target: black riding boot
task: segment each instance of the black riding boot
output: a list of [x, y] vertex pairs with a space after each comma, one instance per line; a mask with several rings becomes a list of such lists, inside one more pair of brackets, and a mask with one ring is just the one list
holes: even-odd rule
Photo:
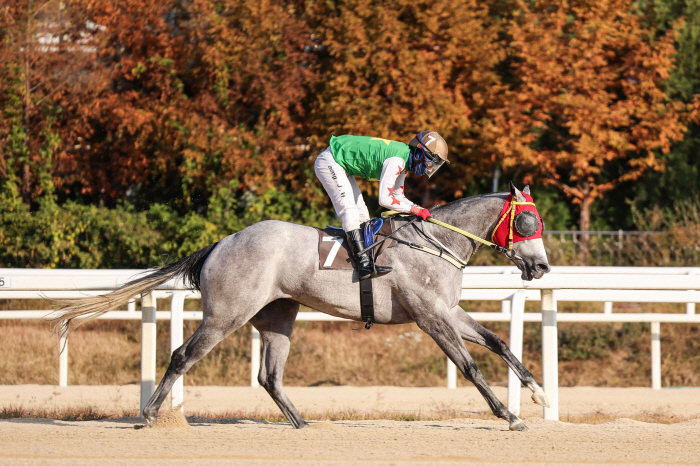
[[375, 266], [368, 251], [358, 255], [358, 252], [365, 248], [362, 231], [361, 229], [357, 229], [346, 232], [350, 245], [355, 257], [358, 267], [359, 279], [362, 280], [370, 277], [373, 273], [382, 274], [387, 273], [393, 270], [391, 267]]

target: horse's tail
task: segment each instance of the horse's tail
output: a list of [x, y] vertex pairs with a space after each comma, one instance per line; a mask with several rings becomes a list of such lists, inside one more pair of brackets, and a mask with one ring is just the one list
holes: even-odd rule
[[55, 310], [51, 317], [54, 327], [54, 332], [59, 335], [63, 334], [67, 335], [86, 322], [95, 319], [104, 314], [127, 302], [134, 297], [149, 292], [163, 283], [173, 278], [182, 277], [185, 284], [195, 290], [200, 290], [200, 274], [206, 259], [218, 243], [214, 243], [176, 262], [158, 267], [147, 272], [145, 276], [128, 282], [110, 293], [91, 297], [80, 298], [48, 299]]

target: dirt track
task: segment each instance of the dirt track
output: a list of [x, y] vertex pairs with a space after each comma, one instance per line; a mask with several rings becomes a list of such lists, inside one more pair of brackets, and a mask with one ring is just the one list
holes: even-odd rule
[[[504, 421], [466, 419], [413, 422], [387, 421], [359, 421], [315, 422], [310, 429], [294, 430], [287, 425], [240, 419], [214, 420], [199, 418], [190, 421], [191, 427], [178, 429], [132, 429], [138, 419], [122, 419], [114, 421], [68, 422], [41, 419], [20, 419], [0, 421], [0, 464], [193, 464], [288, 465], [305, 464], [335, 465], [344, 464], [380, 465], [401, 464], [637, 464], [700, 464], [700, 419], [668, 425], [642, 423], [623, 418], [600, 425], [574, 424], [541, 420], [541, 410], [537, 409], [539, 418], [531, 414], [529, 399], [524, 398], [524, 417], [531, 431], [523, 433], [509, 432]], [[700, 412], [700, 389], [671, 390], [571, 388], [561, 390], [562, 413], [567, 412], [567, 400], [580, 399], [575, 411], [586, 412], [616, 408], [621, 413], [663, 412], [690, 415]], [[397, 402], [409, 410], [431, 398], [436, 402], [452, 404], [459, 398], [464, 409], [470, 409], [472, 400], [479, 401], [470, 390], [449, 391], [445, 389], [401, 389], [389, 387], [317, 387], [290, 389], [290, 396], [303, 411], [330, 405], [363, 408], [356, 400], [375, 397], [368, 404], [384, 403], [388, 409]], [[239, 394], [251, 409], [268, 408], [267, 404], [249, 406], [259, 390], [243, 388], [198, 387], [190, 389], [191, 404], [211, 402], [219, 396]], [[40, 402], [40, 386], [6, 387], [0, 387], [0, 404], [5, 405], [22, 390], [37, 405], [57, 405], [61, 394], [53, 395], [53, 401]], [[227, 402], [226, 409], [234, 409], [241, 399]], [[77, 396], [81, 387], [68, 387], [73, 396]], [[499, 397], [506, 392], [503, 388], [496, 387]], [[122, 399], [132, 396], [121, 393]], [[376, 393], [383, 393], [378, 402]]]

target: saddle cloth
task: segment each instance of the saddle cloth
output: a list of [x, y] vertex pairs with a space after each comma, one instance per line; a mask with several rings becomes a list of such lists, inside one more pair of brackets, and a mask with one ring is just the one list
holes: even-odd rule
[[[347, 241], [345, 233], [342, 229], [331, 228], [330, 227], [323, 229], [317, 229], [319, 233], [319, 250], [320, 268], [324, 270], [347, 270], [351, 271], [356, 267], [355, 262]], [[385, 241], [375, 249], [376, 253], [375, 260], [377, 265], [389, 265], [387, 257], [381, 253], [388, 247], [394, 246], [394, 241], [390, 239]], [[391, 222], [385, 221], [383, 226], [379, 231], [380, 235], [375, 237], [375, 241], [383, 239], [384, 235], [389, 235], [393, 230]]]

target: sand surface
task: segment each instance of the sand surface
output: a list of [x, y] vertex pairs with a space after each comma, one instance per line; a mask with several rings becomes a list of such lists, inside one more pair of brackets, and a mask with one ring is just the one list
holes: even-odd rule
[[[473, 413], [488, 411], [488, 406], [474, 387], [464, 387], [451, 390], [439, 387], [400, 387], [384, 386], [362, 387], [347, 386], [325, 387], [285, 387], [288, 396], [300, 411], [324, 411], [350, 408], [354, 409], [429, 413], [434, 410], [453, 409]], [[566, 414], [581, 415], [599, 411], [621, 417], [630, 417], [644, 413], [658, 413], [700, 418], [700, 388], [690, 388], [654, 390], [646, 388], [561, 387], [559, 391], [560, 418], [565, 419]], [[0, 385], [0, 406], [17, 405], [33, 408], [92, 406], [104, 410], [138, 409], [140, 388], [134, 384], [119, 386], [75, 386], [61, 387], [45, 385]], [[237, 387], [185, 386], [184, 406], [186, 411], [221, 413], [244, 410], [249, 411], [277, 410], [277, 406], [263, 388]], [[528, 417], [542, 416], [542, 408], [530, 401], [530, 390], [523, 388], [521, 392], [521, 415]], [[508, 390], [502, 386], [492, 386], [493, 391], [505, 404]], [[170, 398], [162, 406], [170, 408]]]
[[[16, 419], [0, 421], [0, 464], [98, 464], [102, 465], [141, 464], [333, 465], [468, 464], [700, 464], [700, 419], [670, 425], [641, 423], [627, 418], [642, 413], [661, 413], [687, 416], [700, 415], [700, 389], [668, 389], [657, 391], [642, 388], [620, 389], [578, 387], [560, 389], [561, 417], [598, 411], [620, 415], [619, 419], [598, 426], [541, 420], [542, 411], [523, 396], [522, 414], [530, 430], [524, 433], [510, 432], [505, 421], [468, 419], [411, 422], [391, 421], [314, 421], [309, 429], [295, 430], [285, 423], [271, 423], [240, 418], [219, 419], [190, 418], [190, 428], [134, 430], [137, 418], [104, 421], [70, 422], [41, 419]], [[486, 405], [474, 389], [367, 387], [289, 387], [289, 396], [302, 411], [345, 408], [427, 412], [432, 409], [450, 408], [482, 413]], [[90, 405], [107, 409], [118, 406], [132, 408], [138, 404], [138, 387], [105, 387], [0, 386], [0, 407], [8, 404], [43, 407]], [[242, 387], [186, 387], [185, 409], [190, 411], [265, 410], [274, 406], [262, 389]], [[498, 396], [505, 399], [505, 387], [495, 387]]]

